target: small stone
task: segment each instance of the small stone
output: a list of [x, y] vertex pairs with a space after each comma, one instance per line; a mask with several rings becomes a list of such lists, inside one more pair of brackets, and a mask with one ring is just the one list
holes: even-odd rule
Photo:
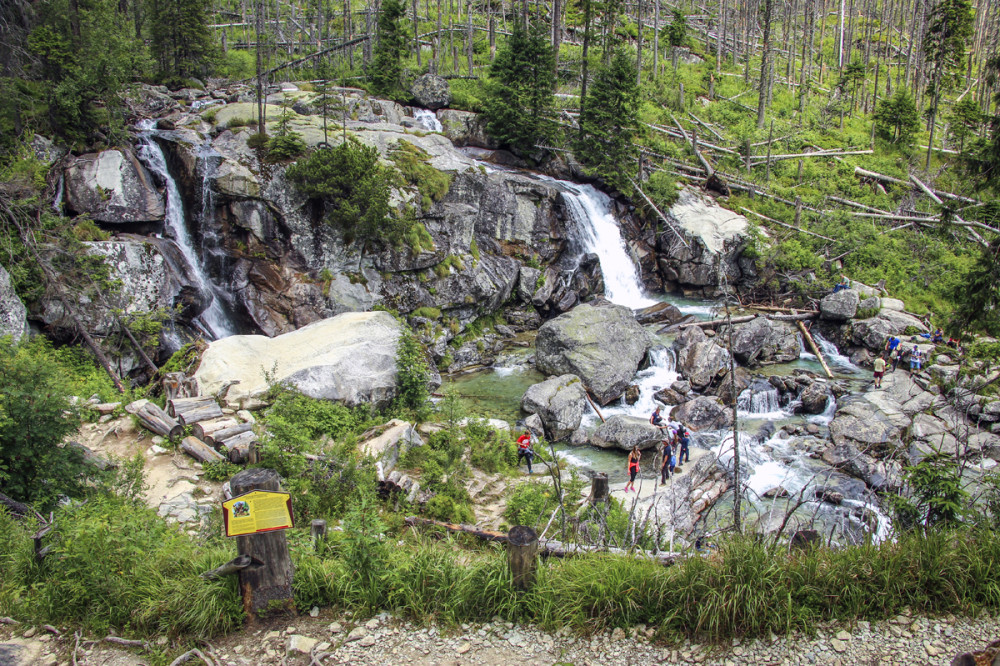
[[836, 634], [836, 638], [842, 641], [847, 641], [851, 640], [852, 636], [850, 633], [845, 630], [841, 630]]
[[329, 650], [331, 645], [328, 641], [324, 641], [319, 643], [316, 647], [316, 653], [321, 652]]
[[233, 648], [235, 654], [242, 654], [245, 650], [246, 649], [244, 645], [238, 645]]
[[366, 635], [360, 639], [358, 644], [362, 647], [370, 647], [375, 645], [376, 641], [375, 637], [370, 635]]
[[280, 638], [281, 633], [275, 630], [274, 631], [270, 631], [265, 634], [264, 640], [266, 641]]
[[847, 647], [846, 643], [845, 643], [837, 638], [833, 638], [835, 639], [831, 639], [831, 645], [834, 650], [839, 653], [842, 653], [846, 651]]
[[925, 650], [929, 656], [933, 657], [940, 654], [940, 650], [936, 647], [929, 641], [925, 641], [924, 646]]
[[328, 626], [328, 630], [331, 634], [335, 634], [342, 633], [343, 629], [342, 625], [338, 622], [333, 622]]
[[295, 626], [290, 626], [286, 628], [285, 633], [290, 635], [296, 633], [297, 630]]
[[318, 642], [316, 639], [298, 634], [294, 634], [289, 637], [286, 653], [291, 655], [296, 653], [306, 655], [310, 655]]
[[471, 644], [468, 642], [463, 642], [456, 648], [456, 652], [461, 655], [467, 654], [471, 648]]
[[366, 628], [373, 631], [379, 628], [380, 624], [378, 620], [373, 618], [368, 621], [365, 625]]
[[358, 626], [351, 630], [348, 634], [346, 640], [347, 642], [351, 642], [359, 640], [367, 635], [367, 630], [363, 626]]
[[38, 630], [34, 627], [30, 628], [24, 632], [23, 637], [26, 638], [31, 638], [35, 636]]
[[312, 618], [318, 617], [319, 613], [319, 609], [318, 606], [313, 606], [309, 613], [310, 617], [314, 617]]

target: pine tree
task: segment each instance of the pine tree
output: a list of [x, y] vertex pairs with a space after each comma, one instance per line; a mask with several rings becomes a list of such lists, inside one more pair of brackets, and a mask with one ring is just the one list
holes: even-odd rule
[[685, 44], [687, 36], [687, 25], [686, 18], [682, 12], [678, 9], [672, 10], [672, 21], [666, 29], [667, 37], [671, 50], [672, 66], [675, 73], [678, 66], [678, 56], [677, 49]]
[[383, 0], [381, 14], [379, 15], [376, 33], [377, 42], [375, 48], [374, 60], [368, 74], [374, 93], [391, 97], [402, 90], [402, 59], [408, 49], [408, 33], [403, 21], [406, 11], [403, 0]]
[[511, 37], [499, 51], [490, 71], [484, 110], [487, 121], [487, 131], [500, 142], [517, 152], [533, 152], [536, 145], [548, 143], [554, 135], [555, 128], [552, 118], [554, 114], [554, 93], [556, 82], [554, 71], [555, 60], [553, 50], [547, 39], [547, 28], [541, 23], [536, 23], [527, 28], [515, 21]]
[[159, 79], [180, 83], [191, 77], [204, 75], [208, 68], [215, 53], [215, 47], [213, 37], [208, 27], [208, 21], [204, 0], [149, 0], [149, 21], [151, 37], [151, 52], [158, 66]]
[[638, 132], [639, 88], [636, 81], [633, 64], [623, 50], [618, 50], [612, 57], [608, 65], [601, 68], [596, 75], [586, 102], [586, 106], [580, 117], [581, 136], [577, 146], [578, 157], [592, 168], [594, 172], [621, 190], [628, 190], [628, 182], [637, 162], [637, 148], [632, 144]]
[[914, 101], [908, 90], [900, 89], [893, 97], [881, 100], [873, 115], [876, 134], [885, 141], [906, 147], [911, 145], [915, 134], [919, 128], [919, 115]]

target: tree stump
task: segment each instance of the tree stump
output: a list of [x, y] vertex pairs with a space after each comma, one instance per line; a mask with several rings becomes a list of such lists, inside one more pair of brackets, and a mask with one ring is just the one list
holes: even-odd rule
[[315, 550], [320, 550], [321, 542], [326, 539], [327, 529], [327, 521], [320, 519], [315, 519], [311, 521], [311, 535]]
[[607, 473], [597, 473], [592, 479], [592, 485], [589, 503], [592, 505], [599, 503], [607, 503], [609, 499], [609, 483]]
[[[239, 583], [248, 622], [253, 623], [257, 618], [279, 613], [294, 612], [294, 606], [292, 585], [293, 568], [284, 531], [280, 530], [245, 536], [237, 537], [238, 554], [251, 556], [254, 564], [239, 571]], [[255, 490], [280, 491], [280, 477], [275, 470], [255, 468], [242, 471], [232, 477], [230, 484], [234, 497]]]
[[532, 528], [524, 526], [515, 526], [508, 533], [508, 547], [509, 563], [513, 579], [514, 589], [521, 591], [528, 591], [534, 582], [537, 560], [537, 554], [539, 545], [537, 533]]

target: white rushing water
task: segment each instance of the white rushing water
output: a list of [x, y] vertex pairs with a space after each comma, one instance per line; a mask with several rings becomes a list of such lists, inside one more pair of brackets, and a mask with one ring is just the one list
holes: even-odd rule
[[52, 203], [52, 209], [61, 217], [63, 213], [62, 205], [63, 203], [65, 175], [60, 175], [59, 179], [57, 183], [57, 187], [53, 202]]
[[738, 416], [759, 419], [775, 419], [784, 418], [789, 415], [781, 408], [779, 391], [769, 384], [765, 386], [756, 382], [753, 386], [741, 392], [737, 399], [737, 408]]
[[812, 336], [817, 345], [827, 361], [829, 365], [834, 366], [847, 373], [851, 374], [864, 372], [860, 368], [852, 363], [850, 359], [839, 352], [839, 350], [835, 344], [827, 340], [818, 332], [811, 332]]
[[629, 254], [618, 223], [613, 214], [612, 201], [608, 196], [590, 185], [584, 185], [563, 181], [557, 181], [563, 190], [563, 197], [575, 222], [585, 251], [598, 254], [605, 283], [606, 298], [614, 303], [636, 309], [647, 307], [658, 303], [645, 294], [641, 284], [638, 268]]
[[218, 289], [208, 278], [203, 268], [201, 260], [195, 250], [185, 221], [183, 202], [178, 188], [168, 169], [165, 156], [153, 137], [153, 121], [144, 120], [137, 126], [141, 130], [137, 153], [147, 168], [165, 183], [166, 190], [165, 213], [165, 224], [170, 236], [174, 240], [191, 270], [191, 275], [195, 277], [199, 291], [212, 297], [208, 308], [199, 317], [207, 330], [217, 339], [235, 334], [235, 328], [220, 303], [220, 295], [216, 293]]
[[434, 112], [427, 109], [417, 107], [413, 107], [413, 117], [418, 122], [428, 131], [433, 132], [443, 132], [443, 126]]

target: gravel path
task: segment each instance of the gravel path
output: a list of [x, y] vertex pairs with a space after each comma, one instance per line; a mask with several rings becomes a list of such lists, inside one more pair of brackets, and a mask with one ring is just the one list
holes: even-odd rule
[[[720, 646], [705, 646], [685, 642], [675, 645], [654, 644], [647, 637], [653, 631], [641, 626], [627, 632], [620, 630], [583, 639], [564, 631], [553, 634], [500, 621], [448, 631], [435, 627], [423, 628], [382, 615], [358, 624], [330, 617], [303, 617], [258, 629], [248, 629], [214, 642], [213, 651], [219, 666], [310, 665], [310, 656], [323, 657], [322, 664], [449, 665], [543, 665], [566, 664], [621, 665], [662, 663], [736, 665], [740, 664], [874, 666], [933, 664], [948, 664], [957, 653], [982, 649], [1000, 635], [1000, 619], [992, 615], [973, 619], [947, 617], [933, 618], [899, 616], [890, 621], [871, 624], [861, 621], [853, 627], [824, 627], [815, 636], [779, 637]], [[70, 663], [73, 640], [46, 635], [44, 631], [7, 626], [0, 635], [0, 664], [15, 666], [57, 666]], [[140, 653], [97, 645], [78, 655], [81, 666], [135, 666], [148, 663]]]

